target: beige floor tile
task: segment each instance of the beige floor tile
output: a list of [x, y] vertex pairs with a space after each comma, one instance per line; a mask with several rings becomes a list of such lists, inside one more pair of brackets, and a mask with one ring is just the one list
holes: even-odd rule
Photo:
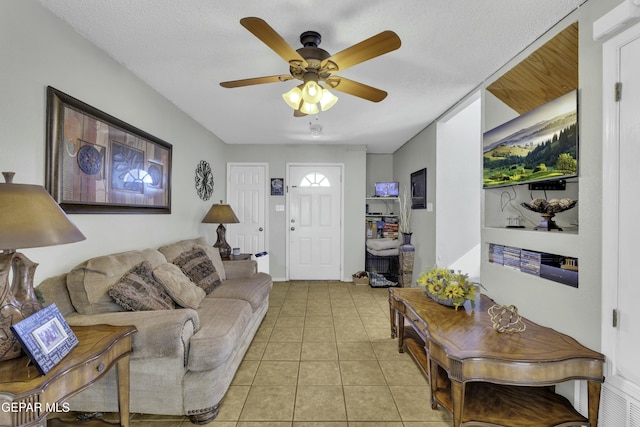
[[302, 343], [298, 342], [268, 342], [263, 352], [262, 360], [271, 360], [294, 361], [300, 360], [300, 358]]
[[345, 324], [336, 324], [335, 327], [336, 341], [348, 341], [352, 342], [357, 341], [369, 341], [369, 337], [364, 328], [359, 320], [358, 321], [359, 324], [355, 323]]
[[334, 421], [305, 421], [301, 422], [294, 422], [292, 427], [349, 427], [347, 422], [345, 421], [334, 422]]
[[312, 315], [308, 313], [308, 314], [305, 320], [305, 328], [311, 328], [309, 327], [320, 328], [333, 328], [334, 326], [333, 318], [329, 310], [329, 314], [324, 316], [318, 316]]
[[381, 367], [388, 384], [391, 385], [422, 385], [426, 386], [428, 382], [426, 378], [414, 361], [411, 359], [398, 361], [379, 361]]
[[372, 305], [360, 306], [356, 306], [356, 309], [359, 315], [363, 318], [369, 317], [376, 318], [381, 318], [388, 321], [388, 312], [384, 312], [381, 308], [374, 303]]
[[273, 422], [258, 421], [256, 422], [252, 421], [244, 422], [245, 421], [237, 423], [234, 427], [292, 427], [292, 422], [287, 422], [271, 421]]
[[250, 360], [244, 359], [240, 365], [230, 385], [246, 385], [248, 386], [252, 384], [257, 370], [259, 365], [260, 365], [260, 361], [256, 360]]
[[342, 384], [340, 367], [337, 361], [302, 361], [300, 364], [298, 380], [298, 385], [340, 385]]
[[452, 420], [451, 416], [446, 410], [442, 409], [432, 410], [430, 402], [430, 388], [421, 386], [390, 386], [390, 390], [403, 421], [429, 421], [448, 422]]
[[250, 386], [234, 386], [232, 385], [224, 396], [220, 406], [220, 411], [215, 421], [225, 421], [234, 422], [238, 420], [250, 390]]
[[349, 421], [349, 427], [404, 427], [403, 422], [384, 422], [376, 421], [372, 422], [362, 421]]
[[253, 342], [268, 341], [269, 341], [271, 333], [272, 333], [274, 326], [270, 325], [266, 325], [262, 324], [258, 329], [253, 339]]
[[292, 421], [293, 415], [296, 392], [296, 386], [252, 386], [243, 409], [240, 415], [240, 421]]
[[337, 343], [338, 355], [340, 360], [377, 360], [371, 344], [367, 341], [353, 342], [347, 341], [341, 341]]
[[269, 339], [270, 342], [302, 342], [303, 332], [303, 325], [298, 327], [274, 327]]
[[305, 321], [305, 316], [279, 316], [274, 324], [275, 328], [288, 328], [290, 327], [295, 328], [304, 327]]
[[435, 421], [431, 422], [427, 421], [422, 421], [424, 422], [404, 422], [404, 427], [450, 427], [454, 424], [453, 423], [452, 421], [441, 422]]
[[401, 353], [398, 350], [398, 340], [396, 339], [387, 338], [386, 340], [382, 340], [371, 343], [378, 360], [388, 360], [392, 361], [403, 360], [409, 360], [411, 356], [407, 352]]
[[294, 417], [294, 421], [346, 421], [346, 413], [342, 387], [340, 386], [325, 386], [299, 385], [297, 390]]
[[283, 316], [298, 317], [302, 315], [306, 315], [306, 300], [286, 300], [286, 298], [280, 309], [279, 316]]
[[298, 378], [299, 362], [295, 361], [265, 361], [261, 361], [254, 378], [253, 385], [259, 386], [282, 385], [296, 385]]
[[329, 360], [338, 360], [338, 351], [336, 346], [336, 342], [302, 342], [302, 352], [299, 360], [306, 361]]
[[340, 369], [344, 386], [367, 385], [385, 385], [387, 384], [381, 369], [377, 360], [340, 360]]
[[325, 327], [321, 328], [309, 327], [305, 327], [303, 334], [303, 342], [335, 342], [336, 338], [335, 334], [334, 327]]
[[358, 312], [354, 305], [350, 305], [352, 306], [332, 306], [332, 315], [335, 317], [354, 317], [358, 316]]
[[347, 412], [348, 421], [401, 421], [400, 417], [388, 387], [386, 386], [343, 386]]
[[265, 351], [265, 349], [268, 343], [267, 341], [256, 341], [254, 340], [249, 347], [246, 352], [243, 360], [261, 360]]

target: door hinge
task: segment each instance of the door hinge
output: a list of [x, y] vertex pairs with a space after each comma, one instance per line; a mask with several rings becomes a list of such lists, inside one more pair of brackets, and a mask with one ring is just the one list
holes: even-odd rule
[[617, 82], [615, 85], [615, 102], [619, 102], [621, 99], [622, 84], [621, 82]]
[[618, 317], [619, 319], [618, 311], [617, 309], [613, 309], [612, 312], [612, 325], [615, 329], [618, 325]]

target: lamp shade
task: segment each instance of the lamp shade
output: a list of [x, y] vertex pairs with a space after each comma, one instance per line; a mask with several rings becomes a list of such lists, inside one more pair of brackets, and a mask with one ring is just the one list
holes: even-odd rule
[[214, 204], [209, 210], [202, 221], [204, 223], [216, 223], [223, 224], [238, 223], [240, 222], [230, 206], [231, 205], [219, 203], [221, 204]]
[[10, 183], [0, 183], [0, 250], [6, 250], [50, 246], [80, 241], [86, 238], [72, 222], [51, 196], [42, 186]]

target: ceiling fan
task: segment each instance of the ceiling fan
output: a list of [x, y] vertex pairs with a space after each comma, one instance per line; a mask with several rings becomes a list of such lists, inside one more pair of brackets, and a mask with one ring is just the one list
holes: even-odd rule
[[385, 31], [332, 55], [317, 46], [321, 43], [321, 35], [314, 31], [307, 31], [301, 34], [300, 39], [303, 47], [295, 50], [270, 26], [264, 20], [254, 17], [247, 17], [239, 20], [242, 25], [281, 57], [289, 63], [289, 74], [277, 75], [222, 82], [221, 87], [232, 88], [268, 83], [283, 82], [295, 79], [304, 82], [283, 94], [284, 101], [294, 109], [294, 116], [298, 117], [325, 111], [335, 104], [338, 98], [329, 92], [328, 88], [362, 98], [374, 102], [380, 102], [387, 96], [387, 92], [358, 82], [335, 75], [335, 73], [399, 48], [402, 42], [394, 31]]

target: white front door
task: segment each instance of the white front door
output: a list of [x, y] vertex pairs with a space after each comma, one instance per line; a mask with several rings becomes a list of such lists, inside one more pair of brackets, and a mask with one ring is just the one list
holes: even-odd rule
[[290, 280], [341, 280], [342, 250], [342, 165], [310, 164], [290, 164], [287, 171], [288, 199], [287, 233], [288, 237], [288, 270]]
[[227, 231], [227, 240], [232, 248], [240, 248], [241, 253], [247, 253], [256, 254], [267, 250], [266, 244], [267, 240], [266, 235], [266, 198], [267, 164], [243, 163], [228, 163], [227, 168], [227, 202], [232, 208], [241, 223], [226, 225]]

